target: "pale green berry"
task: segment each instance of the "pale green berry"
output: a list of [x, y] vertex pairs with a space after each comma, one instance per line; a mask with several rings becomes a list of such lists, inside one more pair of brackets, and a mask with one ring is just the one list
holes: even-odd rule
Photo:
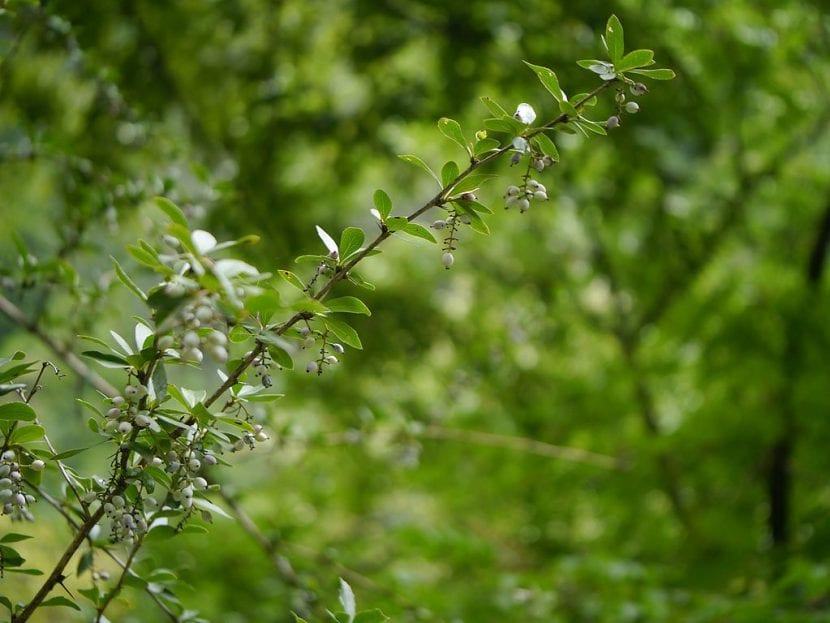
[[445, 252], [442, 256], [442, 263], [445, 269], [449, 270], [453, 266], [454, 262], [454, 255], [450, 252]]
[[42, 471], [45, 467], [45, 462], [42, 460], [38, 459], [33, 461], [32, 462], [29, 467], [34, 470], [37, 471]]
[[632, 101], [625, 104], [625, 111], [631, 114], [634, 114], [638, 112], [640, 108], [638, 103]]

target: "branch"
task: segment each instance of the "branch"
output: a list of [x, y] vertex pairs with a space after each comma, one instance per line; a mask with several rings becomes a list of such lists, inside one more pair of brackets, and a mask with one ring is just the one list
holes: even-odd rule
[[447, 428], [431, 425], [418, 434], [422, 437], [430, 439], [456, 441], [506, 449], [533, 454], [544, 457], [589, 464], [607, 469], [622, 469], [622, 463], [613, 457], [578, 448], [556, 445], [528, 438], [502, 435], [485, 432]]

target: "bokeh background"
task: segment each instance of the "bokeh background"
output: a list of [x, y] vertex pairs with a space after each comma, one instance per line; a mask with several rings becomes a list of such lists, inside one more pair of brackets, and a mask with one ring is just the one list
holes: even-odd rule
[[[162, 193], [183, 205], [192, 222], [224, 238], [257, 233], [263, 242], [241, 252], [263, 270], [291, 267], [295, 255], [319, 249], [314, 225], [333, 231], [352, 224], [371, 229], [371, 192], [383, 186], [404, 214], [433, 194], [430, 179], [394, 156], [414, 152], [435, 166], [464, 156], [435, 130], [438, 117], [453, 116], [472, 134], [488, 114], [478, 97], [491, 95], [509, 109], [525, 100], [543, 117], [555, 116], [555, 106], [522, 59], [554, 68], [567, 92], [588, 91], [597, 79], [574, 62], [601, 54], [599, 34], [612, 11], [625, 25], [627, 48], [654, 48], [659, 65], [675, 68], [677, 80], [657, 84], [610, 137], [559, 136], [561, 163], [541, 176], [552, 199], [523, 215], [499, 209], [504, 186], [519, 174], [505, 165], [480, 194], [495, 209], [489, 237], [466, 235], [448, 273], [433, 245], [395, 239], [362, 270], [378, 289], [364, 296], [374, 316], [356, 320], [365, 348], [319, 379], [295, 371], [274, 377], [285, 397], [265, 413], [272, 440], [257, 452], [239, 454], [220, 476], [269, 547], [235, 522], [220, 519], [205, 533], [147, 547], [136, 568], [176, 573], [180, 600], [213, 622], [293, 621], [292, 610], [316, 622], [336, 603], [338, 576], [353, 584], [360, 607], [379, 607], [396, 621], [488, 622], [830, 621], [830, 300], [825, 269], [830, 226], [830, 17], [825, 2], [767, 0], [566, 2], [562, 0], [236, 0], [4, 1], [0, 15], [0, 267], [3, 296], [23, 310], [29, 322], [71, 349], [82, 350], [76, 335], [129, 332], [138, 309], [112, 274], [111, 254], [146, 284], [153, 283], [125, 254], [125, 244], [157, 235], [162, 218], [148, 199]], [[75, 396], [97, 396], [67, 367], [63, 379], [49, 378], [36, 400], [44, 423], [63, 449], [95, 444]], [[47, 569], [70, 535], [59, 516], [40, 504], [25, 555]], [[27, 328], [0, 316], [0, 353], [62, 360]], [[141, 592], [130, 591], [107, 612], [113, 621], [161, 621], [163, 616]], [[26, 601], [37, 579], [5, 575], [0, 593]], [[77, 468], [103, 474], [107, 459], [95, 448], [72, 459]], [[40, 614], [40, 621], [89, 620], [55, 607]], [[67, 580], [70, 590], [90, 586], [89, 574]], [[214, 370], [189, 385], [215, 386]], [[613, 458], [560, 452], [559, 445]], [[601, 120], [613, 110], [606, 100], [596, 114]], [[18, 529], [0, 517], [0, 532]]]

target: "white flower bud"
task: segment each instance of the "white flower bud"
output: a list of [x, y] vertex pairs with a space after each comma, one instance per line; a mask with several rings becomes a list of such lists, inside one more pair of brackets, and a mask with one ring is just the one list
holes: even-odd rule
[[212, 321], [214, 317], [214, 311], [211, 307], [204, 305], [200, 305], [194, 312], [195, 317], [202, 323], [208, 323]]
[[523, 198], [517, 201], [517, 205], [522, 213], [523, 213], [529, 209], [530, 205], [529, 199]]
[[520, 103], [517, 108], [514, 117], [526, 125], [531, 124], [536, 118], [536, 113], [532, 106], [526, 103]]
[[539, 172], [543, 171], [545, 167], [545, 163], [543, 159], [537, 159], [533, 161], [533, 168]]
[[454, 255], [450, 252], [445, 252], [442, 257], [442, 263], [445, 269], [449, 270], [454, 263]]
[[15, 451], [13, 450], [7, 450], [2, 453], [2, 460], [9, 462], [14, 461], [16, 457]]
[[116, 495], [111, 498], [111, 501], [115, 508], [121, 508], [125, 506], [125, 500], [122, 496], [118, 495]]
[[520, 187], [513, 185], [511, 185], [507, 188], [505, 196], [508, 197], [515, 196], [519, 195], [520, 191]]
[[114, 407], [110, 409], [106, 412], [106, 417], [111, 418], [116, 418], [120, 416], [121, 415], [121, 411], [118, 407]]
[[124, 404], [125, 400], [122, 396], [118, 395], [119, 396], [116, 396], [111, 399], [111, 403], [115, 406], [119, 406], [123, 404]]
[[37, 471], [42, 471], [45, 467], [45, 463], [43, 460], [37, 459], [32, 462], [29, 467], [34, 470]]
[[21, 481], [22, 477], [22, 476], [19, 471], [12, 471], [9, 476], [9, 477], [13, 482], [17, 482]]
[[547, 194], [544, 190], [540, 190], [533, 193], [533, 198], [537, 200], [545, 201], [549, 199]]
[[306, 372], [309, 373], [317, 373], [319, 370], [319, 366], [317, 362], [316, 361], [312, 361], [307, 364], [306, 368]]
[[477, 201], [478, 199], [477, 195], [475, 193], [471, 192], [466, 192], [461, 194], [461, 199], [467, 201]]
[[332, 365], [338, 363], [338, 360], [339, 361], [337, 357], [333, 355], [327, 355], [324, 359], [324, 361], [328, 364]]
[[439, 230], [443, 229], [446, 225], [446, 221], [440, 219], [435, 221], [429, 227], [435, 230]]
[[132, 431], [133, 425], [129, 422], [120, 422], [118, 425], [118, 431], [123, 434], [128, 434]]
[[204, 459], [204, 463], [207, 465], [213, 465], [217, 464], [217, 460], [215, 456], [211, 454], [205, 454]]
[[208, 347], [208, 352], [211, 357], [216, 361], [222, 363], [226, 362], [228, 359], [228, 351], [224, 346], [215, 344]]
[[205, 478], [201, 477], [197, 477], [192, 480], [193, 486], [196, 490], [204, 490], [208, 488], [208, 483]]
[[192, 471], [197, 471], [199, 470], [201, 466], [201, 462], [197, 459], [195, 458], [191, 458], [188, 462], [188, 469]]
[[632, 94], [636, 96], [640, 96], [648, 93], [648, 89], [645, 84], [639, 82], [631, 85], [630, 90]]
[[305, 348], [310, 348], [314, 346], [316, 341], [314, 337], [312, 336], [308, 336], [303, 340], [302, 347]]
[[331, 349], [340, 354], [343, 354], [345, 351], [344, 347], [339, 343], [330, 343]]
[[5, 500], [11, 498], [13, 494], [14, 495], [13, 491], [10, 489], [3, 489], [1, 490], [0, 491], [0, 499]]
[[472, 221], [472, 219], [470, 215], [466, 214], [462, 214], [460, 217], [461, 223], [469, 225]]
[[164, 351], [173, 347], [175, 343], [174, 338], [170, 335], [164, 335], [157, 338], [156, 342], [156, 346], [159, 351]]
[[191, 348], [186, 350], [182, 351], [181, 355], [181, 359], [191, 362], [196, 363], [200, 363], [203, 359], [203, 355], [202, 351], [198, 348]]
[[135, 416], [133, 421], [136, 425], [140, 427], [145, 428], [151, 425], [152, 420], [146, 412], [141, 412]]
[[620, 124], [620, 120], [618, 116], [614, 115], [607, 119], [606, 123], [606, 127], [610, 129], [617, 128]]
[[512, 144], [513, 148], [522, 153], [527, 153], [530, 149], [528, 141], [524, 138], [519, 136], [513, 139]]
[[183, 346], [192, 348], [197, 347], [201, 344], [201, 339], [198, 334], [194, 331], [188, 331], [182, 338], [182, 342]]
[[640, 108], [638, 103], [636, 102], [630, 101], [625, 104], [625, 111], [631, 114], [634, 114], [638, 112]]
[[24, 494], [20, 493], [18, 493], [15, 497], [15, 502], [18, 507], [22, 508], [26, 506], [26, 498]]
[[209, 343], [221, 346], [226, 346], [228, 341], [227, 337], [222, 331], [214, 330], [209, 333], [206, 339]]

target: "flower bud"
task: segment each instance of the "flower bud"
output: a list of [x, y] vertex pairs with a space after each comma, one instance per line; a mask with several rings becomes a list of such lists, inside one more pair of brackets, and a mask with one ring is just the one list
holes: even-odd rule
[[226, 336], [222, 331], [214, 330], [209, 333], [206, 339], [209, 343], [221, 346], [226, 346], [228, 341]]
[[116, 396], [111, 399], [111, 403], [115, 406], [119, 406], [123, 404], [124, 404], [125, 400], [122, 396], [118, 395], [119, 396]]
[[19, 482], [22, 480], [22, 476], [19, 471], [12, 471], [9, 476], [10, 479], [14, 482]]
[[519, 194], [520, 192], [519, 186], [511, 185], [507, 188], [505, 195], [507, 197], [515, 196]]
[[22, 508], [26, 506], [26, 498], [24, 494], [20, 493], [18, 493], [15, 497], [15, 502], [18, 507]]
[[648, 89], [645, 84], [639, 82], [631, 85], [630, 90], [632, 94], [636, 96], [640, 96], [648, 93]]
[[200, 305], [194, 312], [195, 317], [202, 323], [208, 323], [212, 321], [214, 317], [214, 310], [210, 307], [206, 305]]
[[29, 467], [35, 471], [42, 471], [45, 467], [45, 463], [43, 460], [37, 459], [32, 462], [29, 466]]
[[625, 104], [625, 111], [631, 114], [634, 114], [638, 112], [640, 108], [638, 103], [636, 102], [630, 101]]
[[193, 486], [196, 490], [204, 490], [208, 488], [208, 483], [205, 478], [201, 477], [197, 477], [192, 480]]
[[118, 407], [114, 407], [110, 409], [106, 412], [106, 417], [111, 418], [116, 418], [120, 416], [121, 415], [121, 411]]
[[338, 359], [336, 356], [332, 355], [327, 355], [324, 359], [324, 361], [328, 364], [332, 365], [338, 363]]
[[181, 355], [181, 359], [191, 362], [196, 363], [200, 363], [203, 359], [203, 355], [202, 351], [198, 348], [191, 348], [186, 350], [182, 351]]
[[344, 347], [339, 343], [331, 343], [330, 346], [334, 351], [342, 355], [345, 351]]
[[529, 209], [530, 205], [529, 199], [523, 198], [517, 202], [517, 205], [522, 213], [523, 213]]
[[135, 416], [133, 421], [136, 425], [140, 427], [145, 428], [151, 425], [152, 420], [146, 412], [141, 412]]
[[204, 459], [204, 463], [207, 465], [213, 465], [217, 464], [217, 460], [215, 456], [211, 454], [205, 454]]
[[536, 118], [536, 113], [532, 106], [526, 103], [520, 103], [517, 108], [514, 114], [514, 118], [527, 125], [531, 124]]
[[174, 338], [170, 335], [164, 335], [157, 338], [156, 342], [156, 346], [159, 351], [164, 351], [173, 347], [175, 343]]
[[440, 219], [435, 221], [429, 227], [435, 230], [439, 230], [443, 229], [446, 225], [446, 221]]
[[195, 458], [191, 458], [188, 462], [188, 469], [191, 471], [197, 471], [199, 470], [201, 466], [201, 462], [197, 459]]
[[11, 450], [7, 450], [2, 453], [2, 460], [9, 462], [14, 461], [16, 457], [15, 451], [10, 449]]
[[118, 431], [123, 434], [129, 434], [132, 430], [132, 424], [129, 422], [122, 422], [118, 424]]
[[138, 396], [139, 392], [136, 386], [129, 385], [124, 388], [124, 394], [129, 398], [133, 398]]
[[475, 193], [471, 192], [466, 192], [461, 194], [461, 199], [467, 201], [477, 201], [478, 199], [477, 195]]
[[305, 348], [310, 348], [314, 346], [316, 341], [314, 337], [312, 336], [308, 336], [303, 340], [302, 347]]
[[201, 342], [199, 335], [194, 331], [188, 331], [182, 338], [182, 342], [183, 346], [188, 347], [194, 348], [199, 346]]
[[442, 263], [445, 269], [449, 270], [454, 263], [454, 255], [450, 252], [445, 252], [442, 257]]
[[614, 115], [607, 119], [606, 123], [606, 127], [610, 129], [617, 128], [620, 124], [620, 120], [618, 116]]
[[535, 159], [532, 164], [533, 168], [539, 172], [543, 171], [545, 167], [545, 164], [543, 159]]
[[319, 370], [319, 366], [317, 362], [316, 361], [312, 361], [307, 364], [306, 368], [306, 372], [309, 373], [317, 373]]
[[470, 215], [466, 214], [462, 214], [460, 217], [461, 222], [464, 224], [469, 225], [472, 221], [472, 219]]
[[534, 199], [544, 201], [548, 200], [548, 196], [546, 192], [544, 190], [540, 190], [533, 193], [533, 197]]
[[228, 359], [228, 351], [224, 346], [215, 344], [208, 347], [208, 352], [212, 358], [216, 361], [220, 363], [225, 363]]

